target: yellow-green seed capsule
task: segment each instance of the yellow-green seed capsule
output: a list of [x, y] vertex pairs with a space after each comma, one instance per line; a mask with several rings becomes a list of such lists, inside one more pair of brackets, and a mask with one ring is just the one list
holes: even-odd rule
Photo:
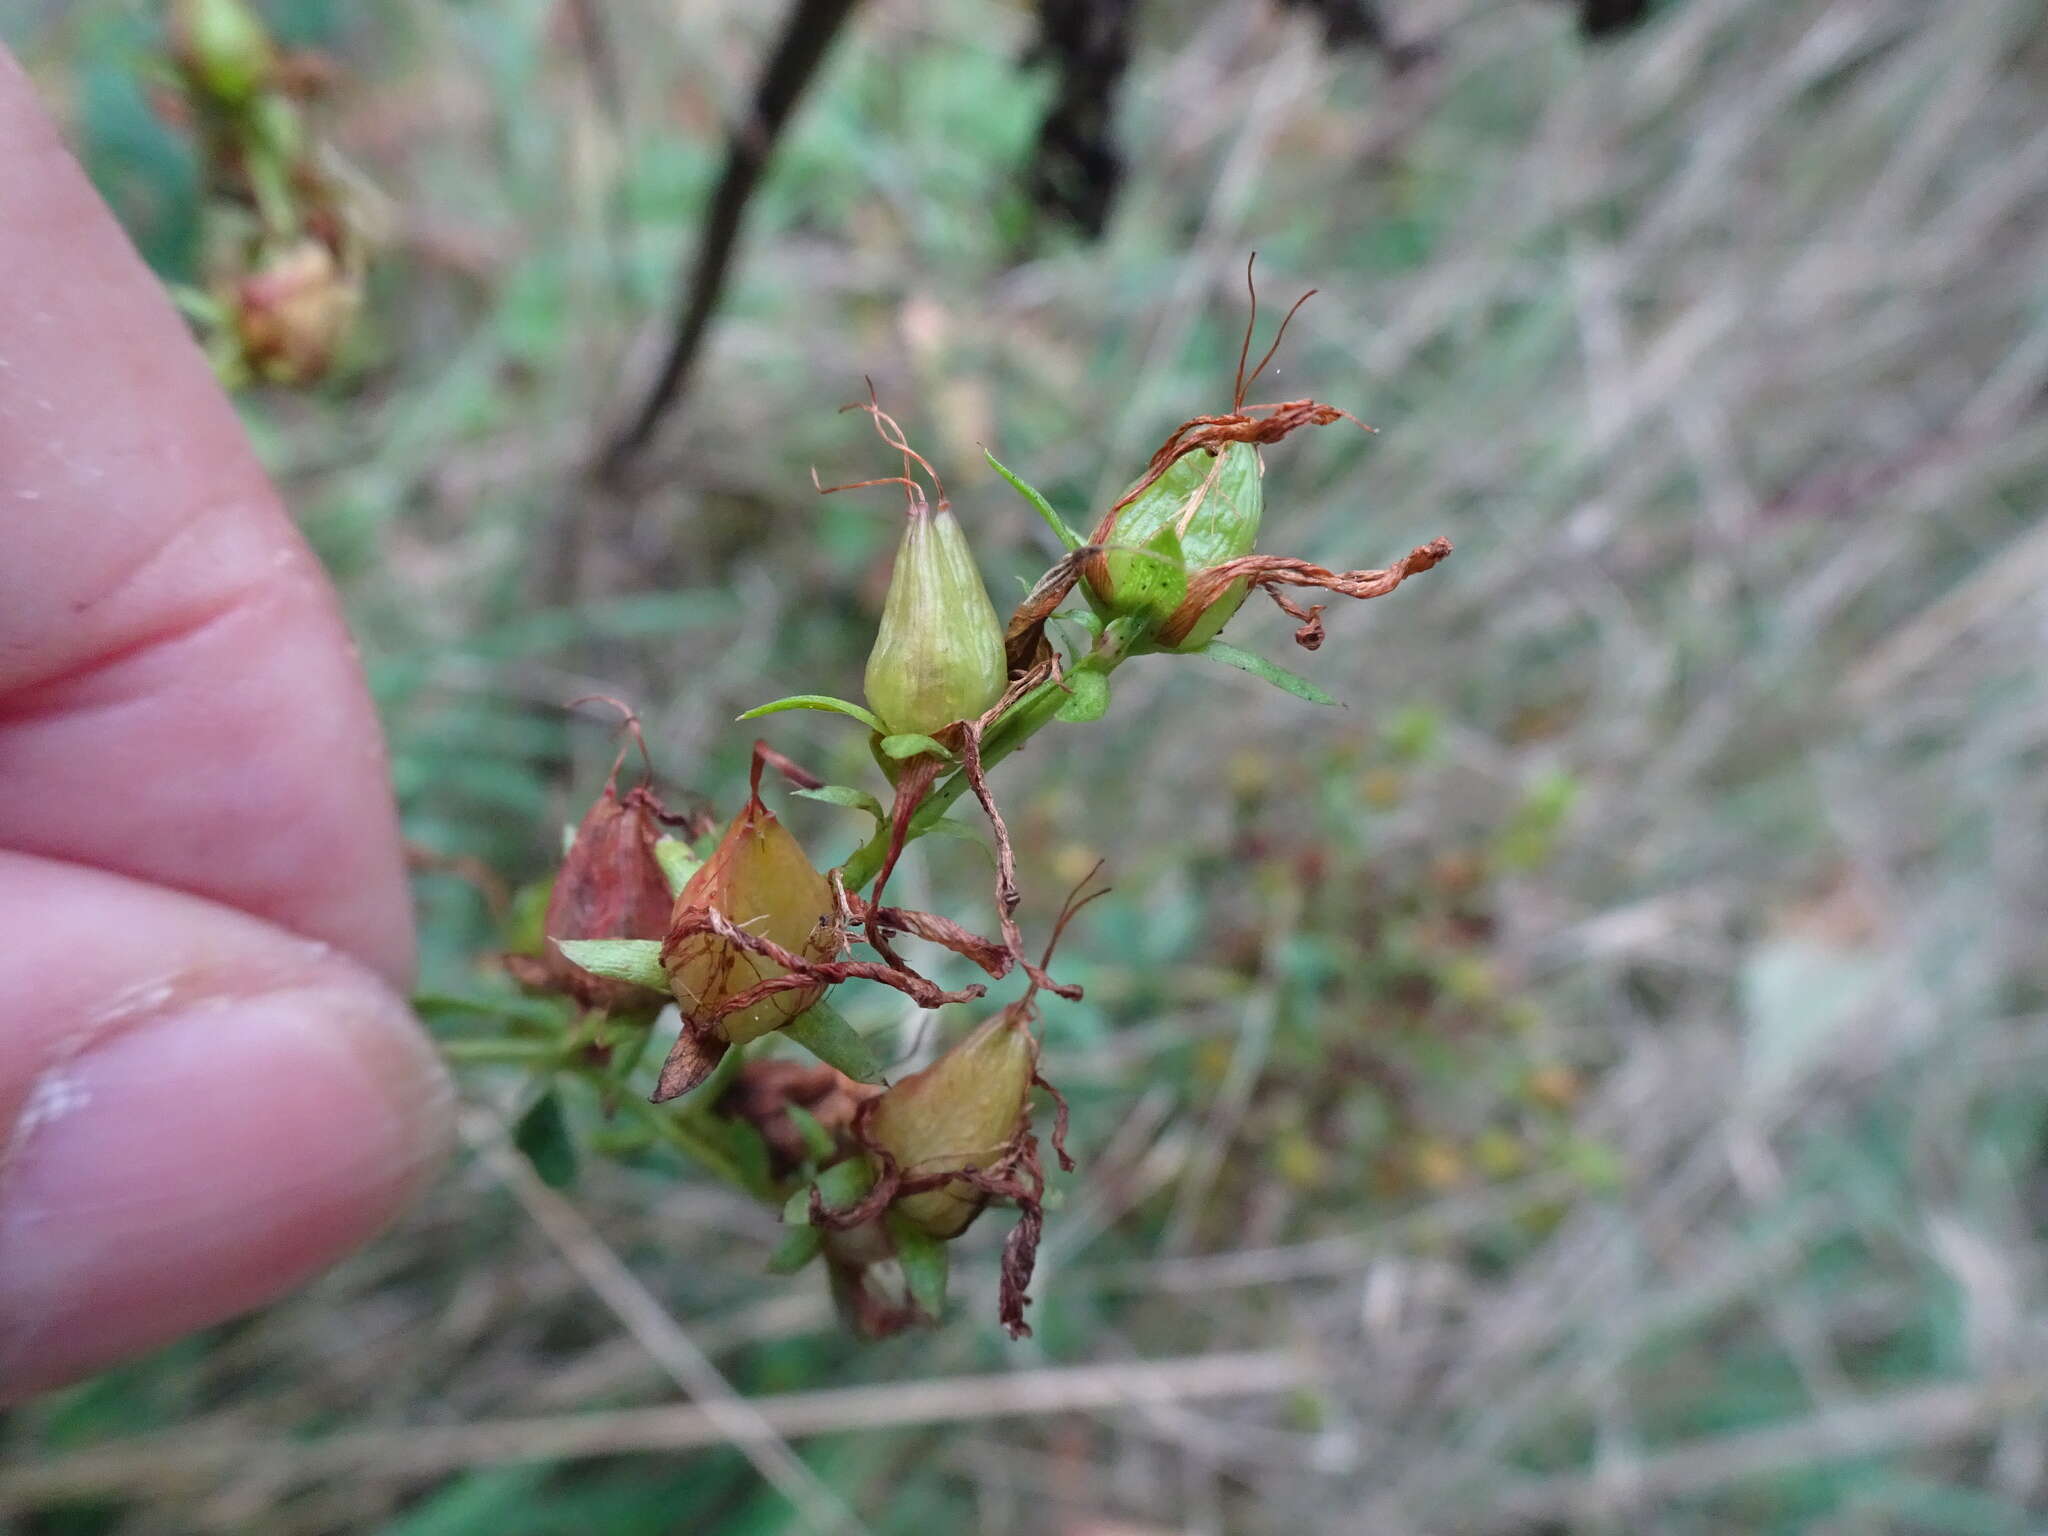
[[[895, 1158], [904, 1177], [913, 1178], [965, 1169], [986, 1170], [1011, 1152], [1026, 1111], [1026, 1099], [1036, 1067], [1037, 1049], [1024, 1010], [1013, 1006], [993, 1017], [927, 1067], [895, 1083], [877, 1100], [867, 1127], [871, 1140]], [[893, 1208], [931, 1237], [949, 1238], [966, 1229], [986, 1200], [968, 1181], [956, 1180], [939, 1187], [899, 1198]]]
[[[833, 912], [833, 895], [828, 880], [813, 867], [794, 837], [756, 796], [737, 816], [714, 851], [677, 897], [661, 959], [683, 1014], [688, 1021], [708, 1020], [719, 1005], [764, 980], [786, 974], [786, 967], [714, 933], [690, 930], [684, 919], [712, 908], [739, 927], [810, 960], [830, 960], [836, 943], [826, 921]], [[818, 1001], [824, 989], [821, 985], [776, 992], [709, 1025], [715, 1033], [730, 1044], [743, 1044], [787, 1024]]]
[[934, 509], [919, 496], [913, 502], [895, 562], [876, 641], [865, 669], [867, 703], [893, 734], [933, 735], [958, 721], [977, 718], [1000, 698], [1007, 678], [1003, 631], [959, 523], [943, 499]]

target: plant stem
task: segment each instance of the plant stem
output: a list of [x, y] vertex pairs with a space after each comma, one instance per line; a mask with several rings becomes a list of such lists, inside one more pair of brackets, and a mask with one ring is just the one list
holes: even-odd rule
[[[750, 1179], [742, 1168], [720, 1147], [691, 1124], [688, 1116], [670, 1113], [634, 1094], [625, 1094], [616, 1101], [623, 1107], [627, 1107], [663, 1139], [739, 1190], [754, 1197], [771, 1201], [776, 1198], [775, 1192]], [[602, 1089], [603, 1079], [594, 1079]]]
[[441, 1040], [436, 1042], [440, 1051], [449, 1061], [464, 1064], [518, 1064], [522, 1065], [557, 1064], [565, 1057], [565, 1047], [561, 1042], [503, 1038]]

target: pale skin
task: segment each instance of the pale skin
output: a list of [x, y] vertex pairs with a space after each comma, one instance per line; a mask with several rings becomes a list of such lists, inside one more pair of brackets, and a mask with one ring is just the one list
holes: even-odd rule
[[446, 1077], [402, 1001], [414, 957], [411, 919], [381, 737], [333, 592], [285, 512], [180, 320], [66, 151], [16, 64], [0, 50], [0, 954], [0, 1404], [66, 1382], [277, 1297], [375, 1235], [434, 1172], [449, 1137], [450, 1101]]

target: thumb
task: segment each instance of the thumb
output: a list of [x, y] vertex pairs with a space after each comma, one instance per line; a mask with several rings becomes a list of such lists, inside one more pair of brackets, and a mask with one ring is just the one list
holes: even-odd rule
[[442, 1154], [450, 1121], [448, 1080], [403, 1003], [366, 969], [332, 949], [204, 900], [77, 865], [0, 852], [0, 1145], [0, 1402], [59, 1383], [252, 1307], [291, 1287], [372, 1235], [428, 1177]]

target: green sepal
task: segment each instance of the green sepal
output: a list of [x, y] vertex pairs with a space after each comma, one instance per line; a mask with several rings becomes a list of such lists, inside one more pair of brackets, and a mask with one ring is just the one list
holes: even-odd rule
[[834, 1139], [813, 1114], [802, 1106], [792, 1102], [784, 1106], [786, 1115], [799, 1133], [813, 1161], [822, 1163], [831, 1157], [836, 1148]]
[[887, 813], [875, 796], [868, 792], [854, 787], [841, 785], [826, 785], [811, 789], [797, 789], [790, 792], [795, 796], [862, 811], [881, 821], [887, 820]]
[[514, 1145], [529, 1161], [538, 1177], [551, 1188], [564, 1188], [573, 1183], [577, 1172], [577, 1159], [558, 1093], [551, 1089], [535, 1100], [518, 1121], [513, 1134]]
[[1081, 547], [1083, 541], [1065, 522], [1042, 494], [1019, 477], [984, 448], [984, 456], [991, 467], [1022, 497], [1034, 508], [1064, 548], [1071, 551]]
[[1063, 609], [1051, 615], [1052, 619], [1073, 623], [1093, 637], [1098, 637], [1103, 633], [1104, 622], [1101, 616], [1091, 609]]
[[1100, 643], [1100, 649], [1114, 651], [1127, 651], [1134, 647], [1146, 628], [1145, 620], [1137, 616], [1128, 615], [1109, 619], [1104, 623]]
[[953, 755], [940, 743], [930, 736], [912, 733], [883, 735], [879, 744], [881, 752], [891, 759], [903, 761], [927, 754], [935, 755], [948, 762], [952, 761]]
[[737, 721], [745, 721], [788, 710], [807, 709], [841, 713], [862, 722], [875, 732], [885, 734], [887, 729], [881, 720], [866, 708], [853, 702], [826, 695], [805, 694], [786, 697], [751, 709], [736, 717]]
[[807, 1183], [798, 1188], [785, 1202], [781, 1214], [782, 1223], [789, 1226], [802, 1227], [810, 1225], [809, 1204], [812, 1185]]
[[1088, 595], [1114, 614], [1139, 620], [1149, 628], [1166, 623], [1187, 596], [1188, 575], [1183, 548], [1176, 529], [1169, 523], [1159, 528], [1141, 547], [1118, 545], [1106, 548], [1103, 558], [1110, 586], [1108, 592], [1098, 592], [1091, 586], [1086, 589]]
[[928, 1316], [937, 1320], [943, 1313], [947, 1288], [949, 1257], [945, 1243], [919, 1229], [898, 1211], [890, 1210], [885, 1218], [894, 1242], [897, 1260], [903, 1272], [911, 1300]]
[[185, 319], [209, 331], [229, 324], [229, 314], [226, 306], [218, 299], [204, 290], [183, 284], [168, 284], [166, 290], [175, 307]]
[[824, 1062], [859, 1082], [872, 1084], [883, 1082], [883, 1067], [868, 1044], [836, 1010], [821, 1000], [783, 1028], [783, 1033]]
[[1090, 669], [1078, 669], [1062, 679], [1071, 692], [1056, 711], [1056, 718], [1066, 723], [1087, 723], [1100, 719], [1107, 711], [1111, 699], [1107, 676]]
[[[823, 1234], [817, 1229], [807, 1224], [790, 1228], [769, 1258], [766, 1267], [770, 1274], [789, 1275], [798, 1272], [816, 1258], [822, 1249]], [[808, 1199], [807, 1188], [799, 1194]]]
[[560, 952], [574, 964], [598, 976], [623, 981], [653, 990], [667, 992], [670, 983], [660, 960], [663, 945], [661, 940], [576, 940], [558, 939], [552, 941]]
[[703, 861], [686, 842], [672, 836], [663, 836], [655, 842], [654, 853], [672, 895], [679, 895], [690, 879], [702, 867]]
[[1251, 674], [1294, 696], [1315, 704], [1335, 707], [1338, 702], [1310, 681], [1264, 658], [1217, 640], [1194, 652]]
[[[822, 1204], [829, 1211], [843, 1211], [856, 1205], [869, 1194], [875, 1183], [875, 1173], [865, 1157], [853, 1157], [831, 1166], [820, 1173], [814, 1184]], [[803, 1223], [808, 1224], [809, 1187], [799, 1192], [803, 1200]]]

